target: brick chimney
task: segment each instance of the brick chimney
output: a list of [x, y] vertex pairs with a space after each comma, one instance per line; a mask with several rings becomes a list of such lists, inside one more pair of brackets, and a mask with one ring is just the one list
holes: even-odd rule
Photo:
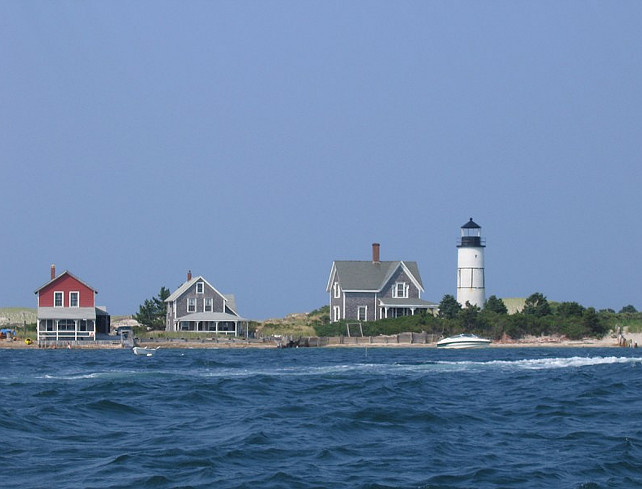
[[187, 280], [188, 282], [192, 280], [192, 274], [191, 270], [188, 270], [187, 275]]
[[373, 243], [372, 246], [372, 259], [373, 263], [380, 263], [380, 244], [378, 243]]
[[50, 268], [50, 274], [51, 280], [55, 279], [56, 275], [56, 269], [55, 264], [52, 264]]

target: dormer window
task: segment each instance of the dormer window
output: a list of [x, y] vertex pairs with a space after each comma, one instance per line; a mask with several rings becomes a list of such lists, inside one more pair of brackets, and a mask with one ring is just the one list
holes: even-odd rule
[[408, 285], [404, 282], [396, 282], [393, 289], [393, 295], [392, 293], [393, 298], [407, 298], [408, 296]]
[[199, 294], [203, 294], [204, 292], [204, 283], [202, 282], [197, 282], [196, 287], [196, 293]]

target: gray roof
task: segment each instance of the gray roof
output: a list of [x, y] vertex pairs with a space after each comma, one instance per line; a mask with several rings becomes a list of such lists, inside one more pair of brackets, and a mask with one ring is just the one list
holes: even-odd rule
[[39, 307], [37, 311], [38, 319], [73, 319], [71, 320], [80, 319], [86, 319], [96, 320], [96, 309], [93, 307], [80, 307], [76, 308], [62, 307]]
[[201, 281], [206, 283], [217, 293], [227, 301], [226, 304], [227, 308], [228, 308], [236, 313], [236, 302], [234, 294], [222, 294], [214, 287], [202, 276], [197, 276], [188, 281], [184, 283], [165, 300], [165, 302], [173, 302], [177, 300], [188, 290], [197, 282]]
[[415, 307], [428, 308], [430, 309], [439, 307], [439, 304], [421, 299], [415, 298], [380, 298], [379, 301], [381, 306], [396, 307]]
[[[383, 261], [379, 262], [365, 261], [335, 261], [334, 266], [340, 282], [342, 289], [346, 291], [380, 291], [399, 267], [405, 266], [419, 286], [423, 291], [423, 286], [416, 261]], [[328, 282], [328, 291], [332, 285]]]
[[178, 318], [178, 321], [248, 321], [247, 319], [234, 315], [226, 313], [216, 312], [200, 312], [198, 313], [194, 313]]
[[236, 308], [236, 302], [235, 295], [233, 294], [224, 294], [224, 297], [227, 301], [226, 305], [227, 307], [228, 308], [236, 313], [237, 309]]
[[203, 277], [197, 276], [188, 281], [184, 283], [165, 300], [165, 302], [170, 302], [175, 301], [195, 283], [199, 281], [205, 281]]

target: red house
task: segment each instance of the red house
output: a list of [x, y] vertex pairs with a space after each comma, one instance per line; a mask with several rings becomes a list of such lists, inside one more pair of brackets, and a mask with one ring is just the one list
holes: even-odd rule
[[109, 334], [110, 317], [104, 308], [96, 308], [95, 301], [96, 290], [67, 271], [56, 277], [55, 265], [51, 265], [51, 280], [35, 291], [38, 296], [37, 323], [37, 341], [82, 341], [91, 340], [95, 341], [98, 334]]

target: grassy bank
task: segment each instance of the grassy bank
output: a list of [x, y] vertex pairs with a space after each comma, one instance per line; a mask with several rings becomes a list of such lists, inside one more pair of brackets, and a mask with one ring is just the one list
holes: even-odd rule
[[2, 307], [0, 310], [0, 323], [3, 327], [14, 326], [22, 326], [24, 323], [29, 324], [35, 324], [37, 317], [37, 310], [34, 308], [8, 307]]

